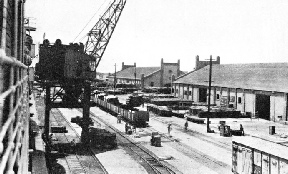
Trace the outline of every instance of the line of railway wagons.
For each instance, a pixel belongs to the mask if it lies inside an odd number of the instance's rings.
[[[116,116],[116,115],[120,114],[124,120],[137,127],[144,127],[148,126],[149,120],[149,112],[147,111],[142,111],[130,108],[132,109],[131,110],[122,108],[121,105],[116,105],[100,99],[95,97],[94,100],[97,106],[106,111]]]

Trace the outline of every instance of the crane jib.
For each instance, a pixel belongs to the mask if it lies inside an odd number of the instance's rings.
[[[126,0],[114,0],[113,2],[101,17],[99,20],[89,32],[87,41],[85,45],[85,53],[94,57],[95,59],[96,64],[96,68],[97,68],[99,64],[107,46],[112,35],[126,3]]]

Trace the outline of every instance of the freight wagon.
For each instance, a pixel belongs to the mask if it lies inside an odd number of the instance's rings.
[[[276,143],[258,138],[252,137],[237,137],[233,138],[232,145],[232,172],[235,174],[252,174],[250,173],[259,174],[288,174],[288,157],[287,146]]]
[[[122,108],[121,105],[115,105],[106,101],[95,97],[94,100],[95,103],[100,107],[114,115],[116,115],[121,114],[121,115],[124,120],[137,127],[145,127],[148,125],[149,119],[149,112],[147,111],[142,111],[134,110],[134,111]]]

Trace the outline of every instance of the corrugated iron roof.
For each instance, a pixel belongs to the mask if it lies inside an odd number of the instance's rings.
[[[137,79],[141,79],[141,75],[144,74],[144,77],[157,71],[161,69],[161,67],[136,67],[136,77]],[[117,78],[121,78],[134,79],[135,77],[134,75],[135,71],[135,67],[130,67],[116,73]]]
[[[212,65],[212,86],[248,89],[269,91],[288,92],[288,63],[254,63],[250,64],[228,64]],[[191,72],[181,78],[177,79],[174,83],[192,84],[199,85],[208,86],[209,74],[209,66],[205,66],[205,67],[196,71]]]

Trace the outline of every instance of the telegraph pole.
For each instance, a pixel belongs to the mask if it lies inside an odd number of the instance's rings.
[[[136,87],[136,63],[135,65],[134,73],[135,81],[135,89]]]
[[[116,62],[114,66],[115,66],[114,80],[114,95],[115,95],[116,81]]]
[[[173,85],[172,87],[173,81],[173,75],[172,73],[170,79],[171,77],[171,88],[170,91],[172,95],[173,92]]]
[[[211,131],[209,125],[210,108],[211,96],[211,87],[212,71],[212,55],[210,55],[209,66],[209,82],[208,97],[208,107],[207,122],[207,133],[210,133]]]

